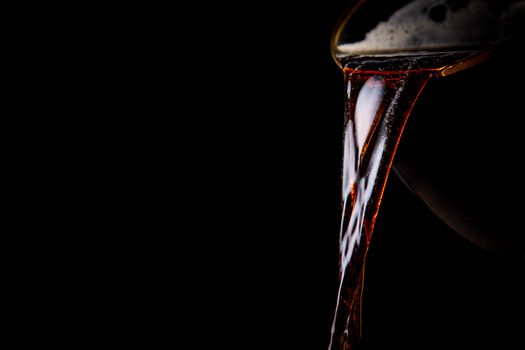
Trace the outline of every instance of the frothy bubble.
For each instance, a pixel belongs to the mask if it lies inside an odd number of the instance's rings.
[[[393,13],[387,21],[379,23],[374,29],[367,33],[364,40],[353,43],[338,45],[338,51],[342,54],[356,54],[390,52],[395,51],[435,50],[440,48],[469,47],[492,44],[501,40],[525,26],[525,0],[517,1],[508,4],[503,1],[491,1],[473,0],[469,1],[433,0],[415,0]]]

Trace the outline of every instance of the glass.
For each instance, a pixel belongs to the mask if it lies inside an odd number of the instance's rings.
[[[524,76],[519,70],[524,58],[519,49],[523,46],[525,19],[525,1],[459,1],[442,0],[388,1],[355,1],[336,28],[332,40],[332,55],[344,73],[346,88],[342,202],[343,209],[340,236],[340,286],[329,349],[359,349],[361,341],[361,301],[366,256],[388,176],[409,115],[420,114],[420,121],[426,118],[427,132],[422,136],[410,138],[412,151],[394,163],[397,171],[416,194],[444,221],[461,235],[484,248],[520,257],[524,255],[523,235],[510,228],[519,216],[513,214],[508,202],[516,192],[495,191],[489,187],[495,175],[486,169],[492,165],[495,171],[506,176],[510,184],[519,184],[520,180],[507,168],[498,168],[500,160],[510,159],[509,164],[520,154],[519,132],[512,136],[506,122],[482,123],[479,116],[491,110],[495,118],[521,111],[519,96],[523,89],[508,91],[510,84]],[[478,156],[473,150],[479,149],[492,139],[495,150]],[[444,128],[435,126],[439,119],[453,120]],[[511,73],[501,74],[501,67],[516,67]],[[494,164],[487,161],[490,152],[495,152]],[[448,177],[452,165],[459,176]],[[451,133],[456,135],[444,144],[443,139]],[[433,92],[431,97],[420,98],[427,91]],[[459,87],[468,89],[451,96]],[[498,135],[493,135],[493,130],[504,131]]]

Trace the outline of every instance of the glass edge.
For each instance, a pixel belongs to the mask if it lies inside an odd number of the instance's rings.
[[[350,4],[349,4],[347,8],[341,17],[338,21],[332,33],[330,45],[331,56],[339,68],[343,69],[341,64],[337,57],[338,50],[337,49],[339,39],[347,23],[350,18],[366,0],[355,0]]]

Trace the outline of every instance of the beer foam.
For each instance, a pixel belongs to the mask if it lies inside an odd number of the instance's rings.
[[[434,50],[441,48],[464,47],[486,45],[497,42],[524,27],[525,19],[525,0],[519,0],[503,6],[496,1],[492,2],[477,0],[466,1],[438,0],[415,0],[393,13],[387,21],[381,22],[372,30],[367,33],[365,39],[361,41],[339,45],[337,50],[342,54],[355,54],[376,53],[397,51]],[[496,2],[501,6],[495,6]]]

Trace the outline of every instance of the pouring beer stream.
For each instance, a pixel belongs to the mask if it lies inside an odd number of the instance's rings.
[[[507,41],[512,37],[523,32],[521,19],[525,18],[525,1],[512,2],[503,9],[493,10],[491,1],[468,1],[458,2],[446,1],[419,0],[406,1],[385,20],[379,23],[360,40],[348,39],[354,17],[366,12],[368,6],[373,5],[373,1],[359,1],[351,8],[334,32],[332,47],[333,56],[343,72],[346,87],[342,201],[342,213],[340,233],[340,286],[334,319],[331,331],[330,350],[359,350],[362,336],[361,313],[361,296],[363,291],[365,262],[380,204],[397,148],[410,113],[425,85],[433,79],[447,76],[478,64],[505,49]]]

